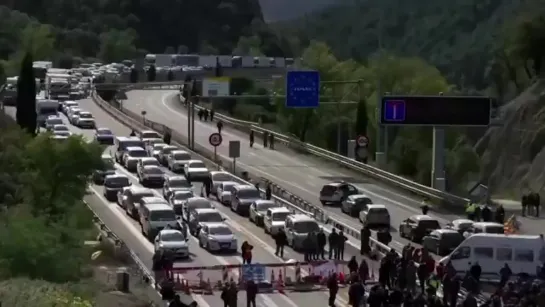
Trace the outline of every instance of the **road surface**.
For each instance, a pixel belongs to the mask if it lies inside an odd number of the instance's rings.
[[[138,223],[128,216],[117,204],[106,201],[102,195],[102,187],[94,185],[90,187],[93,193],[85,199],[97,213],[106,225],[124,241],[130,249],[134,251],[150,270],[152,266],[153,245],[142,236]],[[271,237],[265,234],[262,229],[249,222],[247,218],[239,216],[215,201],[214,206],[227,218],[226,222],[235,234],[240,245],[243,241],[248,241],[254,245],[253,256],[255,263],[281,263],[289,259],[303,260],[303,255],[286,248],[283,260],[274,255],[274,242]],[[258,306],[268,306],[272,307],[281,306],[325,306],[327,298],[325,293],[320,292],[309,294],[289,292],[284,295],[276,293],[270,294],[260,294],[258,298]],[[240,255],[214,255],[198,247],[196,239],[192,237],[190,242],[191,261],[176,263],[176,267],[221,265],[232,264],[240,264],[242,260]],[[90,99],[80,100],[80,106],[93,114],[99,127],[108,127],[117,135],[128,136],[130,132],[128,128],[117,122],[93,103]],[[218,291],[213,295],[196,295],[199,306],[208,307],[222,306]],[[83,135],[91,140],[95,131],[79,129],[70,125],[71,130],[75,133]],[[346,290],[342,290],[337,300],[337,306],[347,306],[347,299]],[[137,178],[117,164],[118,172],[125,174],[129,177],[134,185],[139,185]],[[203,271],[205,278],[209,277],[212,280],[218,280],[218,272]],[[347,247],[345,254],[346,258],[358,251]],[[197,279],[196,272],[184,274],[189,279]],[[239,296],[239,302],[245,302],[245,293],[241,292]],[[293,277],[294,273],[290,268],[285,275]],[[195,190],[196,194],[200,193],[200,186],[196,183]],[[238,277],[237,272],[231,272],[231,276]],[[375,270],[377,264],[373,263]],[[161,190],[156,190],[160,194]],[[270,274],[269,269],[266,274]]]
[[[223,144],[217,148],[219,155],[228,156],[228,143],[232,140],[239,140],[241,144],[241,156],[236,162],[251,173],[268,179],[278,184],[294,194],[320,207],[318,196],[323,185],[334,180],[344,180],[353,184],[369,196],[375,203],[386,205],[391,215],[392,234],[394,241],[391,245],[396,248],[400,248],[409,242],[400,237],[397,230],[402,221],[414,214],[420,214],[420,206],[422,199],[408,195],[373,181],[361,175],[306,155],[283,151],[274,151],[263,147],[259,144],[254,144],[254,148],[250,148],[248,136],[239,131],[226,127],[223,132]],[[129,99],[124,102],[124,107],[138,114],[146,109],[148,119],[165,124],[180,133],[187,135],[187,113],[178,100],[174,91],[158,91],[131,91],[127,93]],[[205,146],[209,146],[208,141],[209,135],[217,131],[215,123],[197,121],[195,125],[195,142]],[[328,207],[324,208],[330,216],[358,229],[362,226],[358,219],[342,213],[338,207]],[[525,233],[536,234],[541,233],[545,223],[540,219],[523,219]],[[442,212],[431,212],[430,216],[434,216],[443,224],[461,217],[455,214],[441,211]]]

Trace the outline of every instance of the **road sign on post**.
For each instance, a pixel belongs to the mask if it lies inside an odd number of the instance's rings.
[[[229,144],[229,157],[233,159],[233,173],[236,173],[236,159],[240,157],[240,141],[230,141]]]
[[[286,79],[286,107],[291,108],[316,108],[319,106],[320,88],[320,76],[318,71],[288,71]]]
[[[359,147],[367,147],[369,142],[368,137],[364,135],[361,135],[356,138],[356,142]]]
[[[423,126],[490,126],[492,111],[492,99],[488,97],[468,96],[383,96],[382,101],[380,123],[383,125],[400,125]]]
[[[222,142],[222,135],[219,133],[212,133],[209,137],[209,142],[214,148],[214,162],[217,163],[217,146],[220,146]]]

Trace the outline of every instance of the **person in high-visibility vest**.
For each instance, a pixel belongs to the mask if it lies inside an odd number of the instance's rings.
[[[433,294],[431,295],[435,295],[440,286],[440,282],[435,274],[434,274],[428,279],[427,283],[428,287],[427,288],[427,292]]]
[[[475,218],[475,213],[476,205],[470,201],[466,206],[465,211],[466,214],[468,219],[470,220],[474,220]]]

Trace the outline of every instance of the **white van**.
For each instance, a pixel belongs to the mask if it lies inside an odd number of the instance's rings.
[[[478,262],[482,269],[483,279],[499,279],[499,270],[507,263],[514,274],[526,273],[532,276],[536,274],[537,268],[540,267],[545,260],[545,243],[543,235],[509,235],[497,234],[479,233],[470,236],[457,247],[450,255],[443,258],[440,262],[446,265],[450,261],[458,274],[463,276],[469,269],[472,264]]]

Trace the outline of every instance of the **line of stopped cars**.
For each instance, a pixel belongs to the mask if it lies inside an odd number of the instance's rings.
[[[63,140],[72,135],[70,130],[68,124],[84,129],[95,129],[96,127],[95,120],[91,112],[86,111],[82,109],[77,101],[66,100],[59,103],[57,112],[59,111],[66,116],[68,123],[65,123],[64,119],[57,113],[48,116],[43,124],[45,129],[49,132],[51,132],[54,139]],[[113,143],[113,136],[108,129],[110,141]]]
[[[270,200],[264,200],[256,186],[236,183],[232,175],[223,171],[210,171],[202,161],[193,159],[190,153],[172,145],[165,144],[160,136],[155,131],[142,131],[137,137],[112,137],[115,144],[115,152],[103,156],[104,168],[95,171],[93,178],[94,184],[103,185],[103,195],[108,200],[117,203],[132,218],[140,224],[143,236],[154,243],[155,249],[171,250],[177,258],[190,258],[187,233],[196,237],[201,247],[211,252],[236,252],[238,247],[237,238],[225,222],[226,218],[220,212],[209,198],[203,197],[202,188],[200,196],[196,195],[197,185],[208,177],[211,181],[211,194],[222,204],[230,207],[232,211],[249,218],[249,220],[263,228],[265,232],[273,235],[277,234],[280,228],[285,228],[289,244],[296,249],[301,248],[304,237],[310,232],[319,230],[318,223],[310,217],[300,214],[296,214]],[[127,172],[135,173],[140,185],[132,185],[129,177],[116,169],[116,164],[122,166]],[[100,138],[98,127],[96,139]]]
[[[404,219],[398,227],[398,231],[400,236],[416,243],[421,243],[423,247],[432,252],[442,256],[450,253],[467,238],[473,234],[481,233],[498,234],[504,234],[504,225],[493,222],[477,222],[466,219],[457,219],[450,222],[442,227],[438,220],[432,216],[420,214],[416,214]],[[391,229],[390,220],[390,215],[386,205],[379,204],[375,204],[370,197],[351,184],[344,181],[334,181],[323,186],[320,192],[320,200],[323,206],[339,206],[342,212],[353,217],[357,217],[361,223],[375,229],[379,229],[384,228]]]

